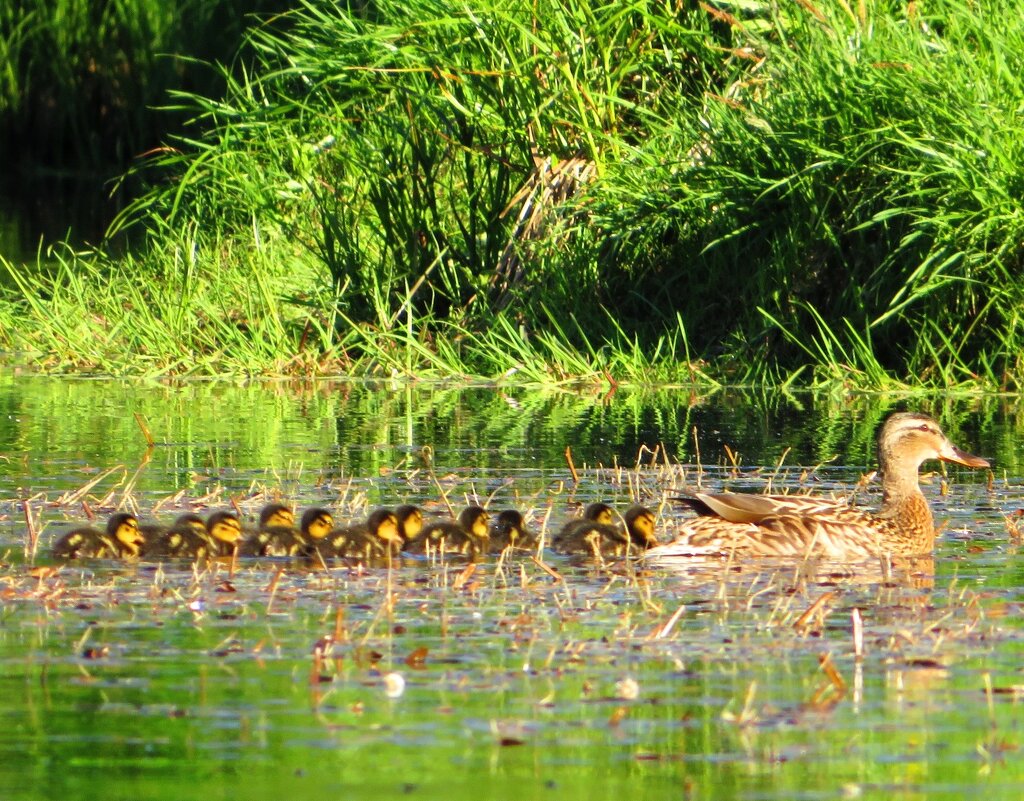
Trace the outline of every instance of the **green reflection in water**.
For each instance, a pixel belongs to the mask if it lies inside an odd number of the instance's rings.
[[[682,391],[530,393],[526,391],[344,384],[158,385],[6,377],[0,377],[0,537],[15,547],[23,536],[17,499],[33,493],[51,500],[116,464],[133,476],[147,450],[133,414],[142,414],[158,443],[134,486],[142,510],[180,489],[197,498],[217,483],[241,495],[257,483],[280,488],[298,503],[335,499],[354,485],[372,503],[437,497],[421,449],[430,446],[435,473],[455,497],[472,491],[565,516],[569,498],[604,497],[624,505],[633,493],[654,490],[660,472],[595,470],[596,464],[634,466],[642,447],[664,446],[693,478],[698,452],[710,484],[761,489],[782,458],[793,470],[777,473],[781,490],[815,464],[820,488],[848,487],[871,465],[874,429],[889,410],[899,404],[936,412],[957,442],[995,460],[997,481],[986,491],[984,476],[957,472],[948,498],[929,488],[939,518],[949,520],[931,582],[882,581],[869,575],[801,581],[790,567],[759,575],[728,572],[655,573],[638,582],[626,573],[579,568],[550,556],[567,581],[555,584],[531,562],[500,571],[489,562],[457,589],[463,565],[404,567],[393,574],[286,570],[270,601],[272,565],[245,566],[234,576],[146,566],[82,565],[37,579],[18,564],[0,570],[0,797],[22,799],[366,797],[478,799],[589,798],[958,798],[968,793],[1016,799],[1024,789],[1019,706],[1023,566],[1007,543],[1002,514],[1012,509],[1020,481],[1016,408],[999,399],[776,397],[737,393],[695,398]],[[335,629],[341,608],[344,639],[312,680],[314,644]],[[812,602],[835,591],[827,613],[806,632],[794,624]],[[864,612],[866,653],[859,665],[852,652],[851,612]],[[569,445],[583,481],[574,496],[564,450]],[[400,672],[406,691],[389,699],[382,676]],[[846,686],[840,693],[820,666],[827,653]],[[684,612],[669,638],[651,636],[682,605]],[[47,518],[76,517],[80,509],[53,509],[34,503]],[[407,657],[427,648],[422,664]]]

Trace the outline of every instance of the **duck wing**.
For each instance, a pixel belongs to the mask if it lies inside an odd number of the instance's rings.
[[[695,493],[691,495],[674,498],[688,506],[701,517],[713,517],[735,523],[749,523],[758,524],[766,519],[783,515],[806,516],[827,516],[839,510],[844,511],[850,509],[847,501],[795,495],[763,495],[743,493],[725,493],[717,494]]]

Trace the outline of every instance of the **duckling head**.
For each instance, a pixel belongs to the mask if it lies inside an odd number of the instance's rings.
[[[294,513],[292,509],[284,504],[274,503],[264,506],[260,513],[259,518],[258,525],[260,529],[264,529],[274,527],[290,527],[294,525]]]
[[[521,539],[525,536],[525,521],[522,514],[516,510],[504,510],[497,515],[495,523],[495,530],[505,533],[509,541],[514,543]]]
[[[192,513],[185,513],[180,515],[173,521],[172,528],[179,529],[190,529],[202,533],[206,531],[206,526],[203,520],[198,514]]]
[[[109,518],[107,525],[107,532],[116,539],[126,552],[136,556],[140,554],[140,549],[144,542],[144,537],[139,528],[138,521],[134,514],[127,513],[116,513]]]
[[[470,506],[463,510],[460,515],[458,521],[463,528],[472,535],[478,538],[485,539],[489,537],[489,526],[490,516],[482,507],[476,506]]]
[[[624,515],[627,531],[633,544],[645,548],[659,544],[655,534],[656,518],[652,511],[642,506],[632,506]]]
[[[398,518],[395,513],[389,509],[377,509],[368,516],[367,527],[371,534],[387,542],[394,543],[400,546],[405,542],[399,532]]]
[[[424,522],[423,514],[419,507],[412,505],[401,505],[394,511],[399,525],[399,532],[406,542],[416,539],[422,530]]]
[[[242,530],[241,523],[235,513],[224,511],[212,513],[207,520],[206,527],[209,534],[217,540],[230,544],[238,542],[242,537]]]
[[[332,516],[329,511],[323,508],[315,507],[306,510],[301,519],[300,527],[302,532],[313,540],[321,540],[328,536],[334,527],[334,521]]]
[[[583,515],[583,519],[605,525],[615,525],[615,521],[614,512],[611,507],[604,503],[596,502],[588,505],[585,509]]]

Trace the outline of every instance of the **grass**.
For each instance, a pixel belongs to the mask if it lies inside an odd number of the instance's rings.
[[[123,373],[295,372],[470,376],[489,380],[815,384],[881,389],[902,386],[1014,389],[1021,377],[1022,256],[1020,74],[1024,21],[1008,1],[895,6],[886,2],[773,4],[723,2],[684,9],[644,3],[453,4],[432,0],[352,8],[305,0],[287,15],[253,26],[220,95],[179,91],[168,105],[195,120],[195,128],[137,172],[153,184],[112,227],[135,237],[129,255],[60,254],[56,269],[7,265],[17,290],[0,297],[0,347],[26,353],[43,366]]]

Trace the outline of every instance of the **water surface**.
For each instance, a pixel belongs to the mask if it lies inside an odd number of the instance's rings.
[[[1016,407],[1002,399],[894,399],[618,391],[596,388],[544,394],[509,388],[450,389],[399,384],[144,384],[2,376],[0,384],[0,542],[8,553],[0,577],[0,791],[4,798],[408,797],[465,799],[596,798],[960,798],[975,791],[991,798],[1018,798],[1024,790],[1020,732],[1022,572],[1004,518],[1020,505]],[[873,465],[873,436],[879,422],[894,408],[921,408],[938,415],[956,443],[993,460],[993,475],[957,469],[927,478],[925,488],[944,530],[933,564],[908,568],[864,565],[838,575],[784,563],[644,571],[627,564],[576,564],[548,552],[544,559],[565,578],[557,581],[533,562],[416,564],[385,570],[311,570],[270,561],[237,569],[91,563],[29,572],[24,505],[40,526],[43,549],[70,524],[125,504],[160,520],[186,508],[237,506],[249,517],[269,498],[330,505],[340,519],[408,499],[438,510],[478,500],[523,509],[537,528],[554,527],[597,497],[623,508],[638,499],[659,510],[663,532],[682,515],[663,499],[681,488],[848,491]],[[854,654],[854,609],[863,617],[863,653]],[[877,504],[877,490],[869,484],[863,502]],[[136,413],[157,443],[149,449]]]

